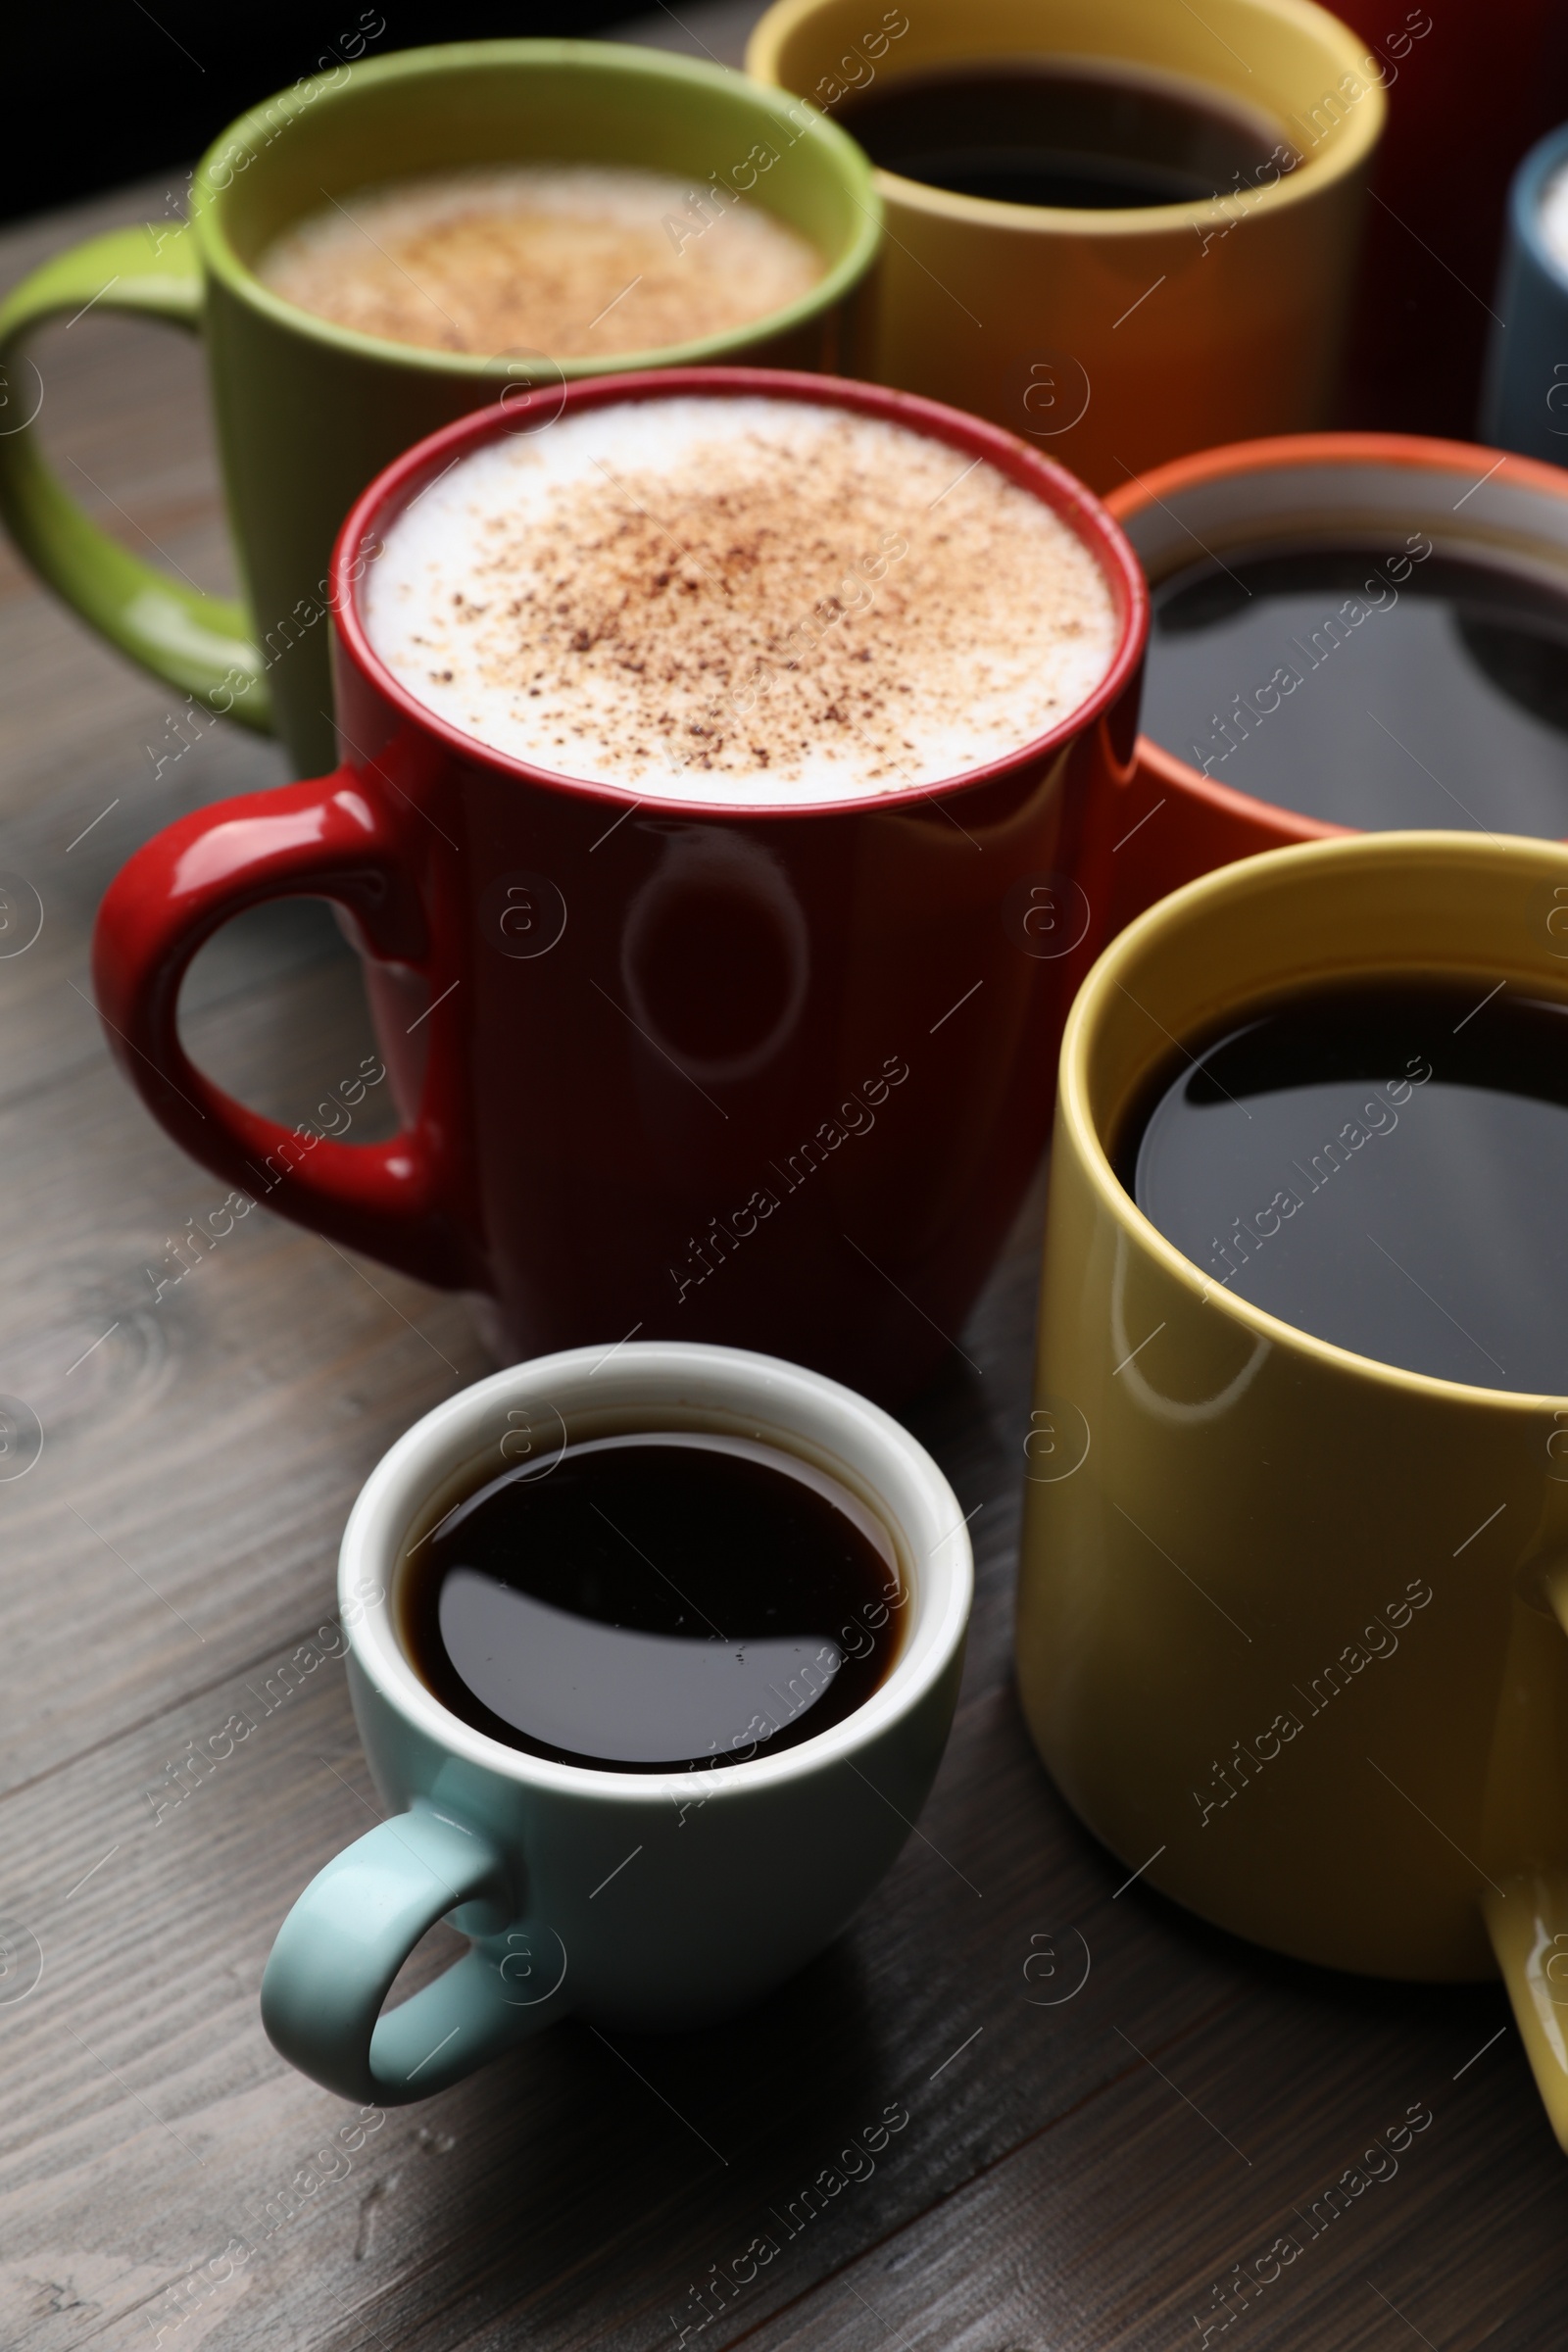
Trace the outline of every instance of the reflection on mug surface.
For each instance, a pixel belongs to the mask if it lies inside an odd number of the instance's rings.
[[[800,1021],[811,973],[810,935],[782,859],[766,848],[714,827],[663,826],[669,837],[660,864],[628,906],[621,954],[621,973],[632,1015],[675,1064],[705,1083],[740,1082],[760,1075],[786,1048]]]
[[[1378,554],[1323,546],[1201,561],[1160,581],[1154,595],[1143,718],[1144,733],[1206,776],[1274,805],[1327,822],[1372,830],[1464,823],[1522,833],[1568,834],[1568,595],[1493,564],[1437,555],[1428,532],[1416,529]]]
[[[881,168],[937,188],[1012,204],[1071,209],[1123,210],[1200,201],[1239,184],[1255,185],[1277,156],[1289,170],[1299,161],[1282,120],[1228,93],[1143,68],[1065,59],[1013,57],[1001,61],[961,61],[900,74],[846,98],[838,118]]]
[[[1451,829],[1320,839],[1230,864],[1153,905],[1109,946],[1081,988],[1064,1036],[1042,1292],[1035,1406],[1053,1444],[1066,1394],[1095,1442],[1073,1476],[1026,1478],[1017,1626],[1018,1688],[1033,1738],[1064,1795],[1129,1872],[1225,1929],[1317,1965],[1433,1982],[1501,1974],[1554,2130],[1568,2148],[1568,2054],[1542,1963],[1568,1930],[1568,1791],[1557,1762],[1568,1718],[1568,1251],[1559,1227],[1568,1175],[1568,973],[1553,927],[1568,893],[1568,848]]]
[[[1125,1123],[1115,1154],[1119,1177],[1144,1213],[1221,1288],[1352,1352],[1452,1381],[1536,1394],[1568,1393],[1568,1235],[1561,1210],[1568,1182],[1568,1005],[1469,977],[1449,980],[1378,979],[1312,989],[1227,1014],[1216,1038],[1191,1037],[1169,1052]]]
[[[1111,876],[1112,929],[1121,928],[1166,893],[1227,861],[1343,830],[1464,829],[1482,835],[1568,836],[1568,472],[1490,449],[1409,436],[1335,432],[1252,441],[1207,450],[1128,484],[1108,501],[1139,552],[1153,605],[1136,771],[1128,791],[1101,808],[1096,862]]]

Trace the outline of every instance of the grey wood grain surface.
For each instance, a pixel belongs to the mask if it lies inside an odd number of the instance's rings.
[[[256,1988],[272,1933],[303,1882],[374,1814],[332,1623],[334,1548],[355,1491],[383,1448],[417,1415],[488,1367],[467,1309],[256,1211],[159,1298],[173,1244],[222,1194],[161,1136],[111,1067],[88,1000],[87,940],[101,888],[131,849],[186,807],[285,777],[273,749],[217,725],[167,765],[172,702],[92,639],[0,550],[0,868],[37,892],[45,921],[33,946],[0,963],[0,1389],[37,1415],[44,1451],[0,1494],[0,2343],[36,2352],[210,2345],[218,2352],[679,2345],[1044,2352],[1210,2344],[1454,2351],[1561,2345],[1568,2309],[1568,2185],[1496,1987],[1426,1990],[1349,1982],[1278,1962],[1202,1928],[1137,1885],[1075,1826],[1028,1747],[1010,1688],[1010,1616],[1041,1193],[966,1332],[967,1355],[907,1417],[973,1509],[980,1593],[960,1710],[934,1797],[896,1868],[843,1942],[755,2015],[700,2036],[612,2041],[569,2023],[428,2106],[363,2119],[285,2068],[261,2033]],[[216,587],[229,578],[196,350],[160,328],[87,317],[40,346],[50,448],[106,525]],[[197,1058],[251,1102],[299,1119],[373,1047],[355,965],[318,907],[264,909],[213,942],[187,986],[183,1024]],[[164,210],[158,182],[0,238],[0,283],[83,232]],[[1339,2219],[1310,2232],[1314,2198],[1394,2126],[1408,2142]],[[1267,2286],[1222,2290],[1288,2230],[1302,2248]],[[747,11],[687,17],[731,56]],[[440,1966],[456,1939],[438,1930],[409,1979]]]

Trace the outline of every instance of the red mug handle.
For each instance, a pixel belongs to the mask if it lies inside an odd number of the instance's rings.
[[[426,959],[428,935],[418,893],[385,814],[362,775],[345,764],[328,777],[212,805],[167,828],[131,858],[109,887],[98,915],[93,944],[93,988],[113,1054],[152,1113],[181,1147],[220,1178],[330,1240],[357,1249],[439,1288],[488,1288],[459,1194],[451,1141],[425,1113],[388,1143],[351,1145],[286,1128],[225,1095],[194,1066],[178,1041],[177,1003],[183,975],[200,946],[230,917],[265,901],[305,896],[327,898],[354,917],[372,954],[416,965]]]

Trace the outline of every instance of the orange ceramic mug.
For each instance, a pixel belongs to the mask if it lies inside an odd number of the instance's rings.
[[[1495,450],[1411,436],[1321,433],[1243,442],[1186,457],[1131,481],[1106,501],[1132,542],[1151,584],[1153,605],[1138,759],[1124,786],[1099,800],[1081,879],[1115,931],[1173,889],[1218,866],[1258,852],[1354,831],[1440,826],[1506,834],[1568,835],[1568,471]]]

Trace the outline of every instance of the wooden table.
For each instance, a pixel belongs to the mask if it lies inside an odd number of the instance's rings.
[[[0,2343],[32,2351],[546,2346],[809,2345],[813,2352],[1058,2352],[1081,2347],[1264,2346],[1560,2347],[1568,2330],[1568,2168],[1549,2137],[1499,1988],[1425,1990],[1351,1982],[1282,1963],[1207,1930],[1148,1891],[1076,1827],[1028,1747],[1009,1681],[1010,1598],[1027,1412],[1038,1198],[963,1339],[980,1374],[957,1367],[908,1417],[975,1513],[979,1604],[953,1742],[919,1832],[846,1939],[757,2014],[703,2036],[609,2040],[568,2023],[445,2097],[364,2124],[278,2060],[260,2028],[256,1988],[274,1929],[298,1889],[375,1811],[332,1634],[334,1547],[357,1486],[400,1430],[487,1366],[465,1303],[350,1258],[259,1209],[201,1260],[173,1247],[223,1194],[157,1131],[109,1062],[87,994],[88,930],[101,889],[129,851],[185,807],[284,777],[274,751],[216,724],[173,760],[172,699],[128,670],[0,554],[0,863],[42,901],[37,941],[0,964],[0,1213],[5,1232],[0,1381],[42,1424],[42,1455],[0,1485]],[[169,332],[89,316],[41,347],[47,434],[68,475],[111,524],[214,586],[227,577],[196,353]],[[299,1118],[372,1047],[355,966],[319,908],[258,912],[206,950],[185,994],[186,1037],[214,1074],[280,1117]],[[161,181],[0,238],[0,280],[81,232],[163,210]],[[1408,2109],[1431,2119],[1331,2225],[1297,2218]],[[1242,2263],[1255,2283],[1228,2315],[1214,2291]],[[1288,2232],[1302,2248],[1282,2270],[1265,2250]]]

